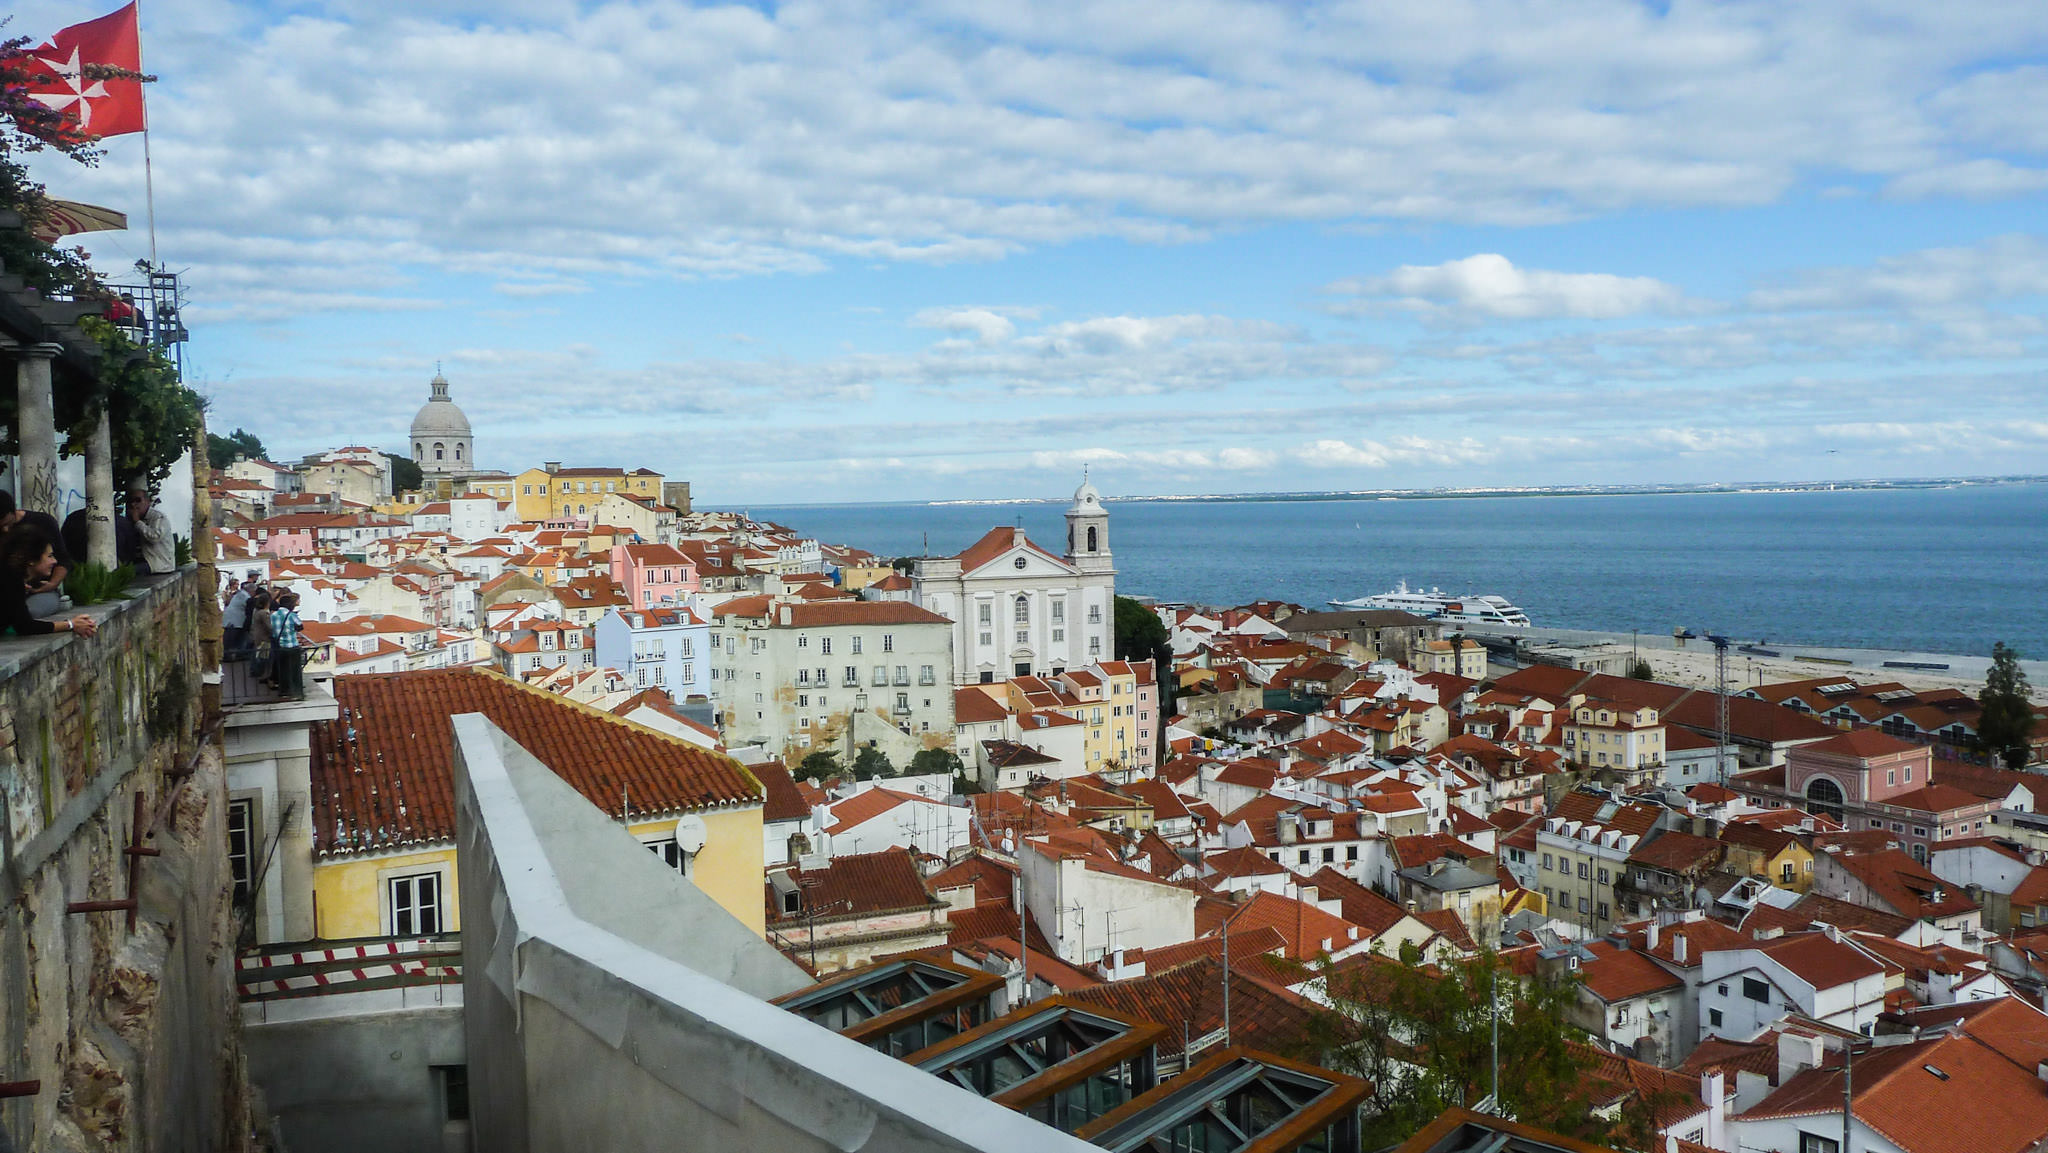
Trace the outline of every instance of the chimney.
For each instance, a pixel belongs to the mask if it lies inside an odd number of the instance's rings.
[[[1782,1086],[1804,1069],[1818,1067],[1821,1062],[1823,1046],[1821,1038],[1816,1035],[1786,1030],[1778,1035],[1778,1067],[1776,1084]]]
[[[1660,938],[1660,924],[1652,920],[1647,929],[1645,947],[1646,951],[1654,952],[1658,946]]]
[[[1672,940],[1672,946],[1674,961],[1682,965],[1687,963],[1688,955],[1688,938],[1683,934],[1674,934]]]
[[[1298,899],[1304,903],[1312,906],[1317,904],[1319,895],[1319,887],[1312,885],[1298,886]]]

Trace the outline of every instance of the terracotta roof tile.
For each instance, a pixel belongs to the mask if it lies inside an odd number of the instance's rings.
[[[1855,1059],[1853,1111],[1857,1119],[1909,1153],[2016,1153],[2033,1148],[2048,1132],[2048,1093],[2033,1070],[2021,1068],[1974,1037],[1957,1035],[1874,1050]],[[1803,1071],[1742,1116],[1746,1119],[1840,1115],[1844,1071],[1838,1066]]]
[[[788,871],[803,891],[808,910],[784,914],[772,887],[764,884],[770,923],[805,922],[814,910],[818,920],[856,917],[928,907],[935,903],[909,852],[899,846],[874,853],[843,855],[832,858],[826,866],[816,869],[793,868]]]
[[[811,810],[786,767],[779,763],[771,762],[753,767],[751,771],[760,782],[764,790],[763,822],[802,820],[810,816]]]
[[[795,604],[788,606],[790,617],[788,626],[793,628],[851,626],[909,625],[937,624],[951,627],[949,619],[907,602],[838,600]],[[779,624],[779,615],[771,615],[771,624]]]
[[[1197,1039],[1222,1027],[1221,963],[1205,956],[1171,969],[1128,980],[1105,983],[1072,995],[1076,1001],[1100,1005],[1170,1027],[1157,1045],[1161,1057],[1177,1057],[1182,1051],[1183,1035]],[[1231,979],[1232,1042],[1245,1046],[1270,1049],[1285,1047],[1299,1037],[1314,1014],[1303,999],[1233,968]]]
[[[623,797],[629,796],[633,812],[646,815],[761,802],[762,786],[737,762],[681,740],[480,668],[339,676],[332,686],[341,717],[315,725],[311,735],[312,818],[316,854],[323,856],[453,841],[455,833],[452,778],[454,747],[451,717],[478,712],[606,812],[617,814]]]

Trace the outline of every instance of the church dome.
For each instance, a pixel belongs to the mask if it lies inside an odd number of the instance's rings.
[[[469,420],[449,397],[449,379],[435,372],[431,383],[434,391],[420,409],[420,415],[412,419],[412,436],[469,436]]]
[[[1101,508],[1101,496],[1099,492],[1084,476],[1084,483],[1075,491],[1073,505],[1075,510],[1089,510]]]
[[[428,402],[421,408],[411,424],[411,436],[416,440],[424,438],[467,438],[473,435],[471,426],[465,414],[449,397],[449,382],[438,372],[430,383],[432,391]]]

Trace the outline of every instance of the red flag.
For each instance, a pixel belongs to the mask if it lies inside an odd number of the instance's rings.
[[[136,3],[132,3],[108,15],[62,29],[44,45],[28,50],[28,55],[43,67],[30,77],[30,96],[67,116],[83,134],[106,137],[142,131],[147,127],[141,81],[128,79],[95,79],[84,74],[91,65],[109,66],[140,73],[141,67]]]

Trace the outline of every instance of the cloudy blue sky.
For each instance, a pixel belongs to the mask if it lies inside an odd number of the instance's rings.
[[[249,426],[281,456],[359,440],[397,448],[438,359],[477,427],[484,465],[623,462],[691,478],[705,504],[1060,495],[1087,461],[1110,494],[1606,482],[1811,479],[2048,471],[2048,24],[2037,1],[1710,4],[1430,0],[1412,4],[840,2],[766,6],[446,0],[144,3],[161,251],[191,290],[192,363],[220,427]],[[57,193],[142,210],[140,140],[123,138],[98,172],[42,168]],[[9,32],[43,32],[114,6],[27,0]],[[148,251],[141,231],[86,238],[102,263],[119,269]]]

